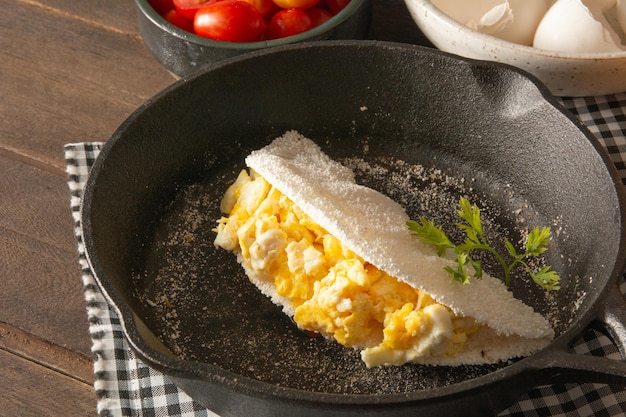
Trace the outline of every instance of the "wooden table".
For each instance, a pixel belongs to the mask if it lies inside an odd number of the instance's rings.
[[[121,122],[144,101],[174,81],[171,75],[152,57],[143,44],[138,30],[133,0],[0,0],[0,94],[0,259],[0,409],[0,416],[96,416],[92,365],[86,315],[70,212],[63,149],[65,142],[106,141]],[[402,0],[376,0],[370,38],[415,43],[426,42],[413,24]]]

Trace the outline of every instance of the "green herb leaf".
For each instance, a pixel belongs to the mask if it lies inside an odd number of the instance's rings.
[[[470,252],[476,250],[484,250],[493,254],[504,271],[504,281],[506,285],[510,285],[511,272],[516,265],[522,265],[531,276],[532,280],[547,291],[558,290],[560,278],[556,272],[545,266],[538,271],[534,271],[526,261],[526,257],[539,256],[547,250],[551,233],[549,227],[540,228],[537,226],[532,229],[528,236],[523,253],[519,253],[513,244],[505,238],[504,245],[511,260],[509,261],[485,240],[480,215],[480,210],[476,204],[471,204],[466,198],[461,197],[459,203],[460,209],[456,212],[465,223],[458,223],[457,227],[465,233],[466,237],[462,244],[456,245],[446,236],[442,229],[424,217],[420,217],[418,222],[411,220],[407,221],[407,225],[412,234],[426,243],[436,247],[438,255],[443,256],[448,249],[453,249],[457,255],[457,269],[447,266],[443,268],[452,275],[453,279],[464,284],[469,283],[468,265],[474,270],[474,278],[482,278],[483,271],[481,262],[472,258]]]
[[[457,227],[464,231],[467,237],[463,245],[470,248],[481,243],[480,238],[477,231],[471,226],[466,224],[457,224]]]
[[[515,258],[519,256],[518,255],[516,250],[513,244],[506,238],[505,239],[505,246],[509,254],[510,255]]]
[[[471,259],[471,264],[474,269],[474,277],[478,279],[481,279],[483,274],[482,264],[481,261]]]
[[[461,197],[460,200],[460,209],[458,212],[459,217],[466,221],[471,228],[474,235],[482,237],[483,233],[481,221],[480,216],[480,211],[476,204],[472,205],[467,198]]]
[[[551,233],[550,228],[546,227],[541,229],[536,225],[529,234],[526,245],[526,251],[534,256],[538,256],[546,251],[549,243],[549,238]]]
[[[540,286],[547,291],[558,290],[560,289],[559,281],[560,283],[560,278],[555,271],[551,270],[550,266],[544,266],[538,271],[531,274],[532,279]]]
[[[429,244],[436,247],[439,256],[443,256],[448,248],[454,249],[455,245],[451,242],[447,236],[443,231],[441,227],[436,227],[433,222],[430,221],[423,217],[419,217],[419,222],[411,220],[407,221],[406,223],[413,235],[417,237],[425,243]]]
[[[453,279],[465,285],[469,283],[469,276],[466,270],[466,264],[470,261],[467,253],[463,252],[459,252],[457,258],[457,262],[458,266],[457,270],[455,270],[449,266],[443,268],[451,274]]]

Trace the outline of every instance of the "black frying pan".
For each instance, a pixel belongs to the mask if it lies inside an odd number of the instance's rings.
[[[502,65],[465,60],[425,48],[367,41],[348,41],[282,47],[222,63],[168,88],[137,110],[111,137],[93,168],[85,192],[82,210],[84,239],[88,257],[99,284],[120,315],[129,344],[147,364],[163,371],[194,399],[223,416],[400,416],[412,412],[446,416],[488,415],[502,410],[533,385],[571,381],[626,383],[625,362],[572,354],[570,347],[588,326],[598,327],[615,341],[624,356],[626,305],[617,285],[624,267],[624,195],[614,167],[592,135],[548,95],[547,90],[518,71]],[[519,277],[512,288],[514,294],[548,317],[559,335],[548,348],[527,358],[489,366],[431,367],[412,365],[366,369],[354,351],[301,332],[249,283],[233,255],[212,246],[220,197],[242,167],[244,156],[292,128],[317,141],[328,154],[354,167],[361,182],[385,192],[404,205],[412,217],[423,214],[449,227],[459,195],[466,195],[483,207],[489,236],[520,241],[521,231],[535,225],[551,226],[555,237],[545,260],[562,275],[562,290],[549,296]]]

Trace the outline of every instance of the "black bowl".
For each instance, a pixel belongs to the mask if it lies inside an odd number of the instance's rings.
[[[340,12],[322,25],[300,34],[284,38],[266,41],[241,43],[217,41],[201,37],[172,25],[156,12],[146,0],[135,0],[136,9],[139,21],[139,28],[145,45],[157,60],[167,69],[177,77],[184,77],[207,65],[252,51],[276,46],[308,41],[350,39],[364,39],[367,35],[371,19],[372,9],[371,0],[353,0]]]
[[[588,130],[550,96],[542,85],[510,66],[462,59],[439,51],[414,46],[366,41],[326,41],[278,47],[223,62],[171,86],[138,109],[109,139],[89,175],[82,207],[82,225],[87,256],[100,287],[120,314],[126,338],[138,356],[149,365],[163,371],[190,396],[222,416],[305,417],[475,416],[484,416],[502,410],[533,385],[567,381],[626,382],[626,362],[571,354],[567,348],[591,322],[601,323],[624,352],[626,344],[626,305],[618,287],[626,258],[626,205],[622,183],[606,152]],[[317,142],[330,156],[390,173],[383,176],[359,175],[359,180],[388,194],[405,206],[410,216],[445,217],[455,212],[460,193],[492,209],[492,229],[511,231],[511,241],[519,241],[516,231],[549,224],[555,233],[545,259],[562,276],[562,289],[549,295],[522,280],[514,280],[513,294],[550,318],[558,336],[546,349],[524,359],[489,366],[435,367],[412,365],[366,369],[355,351],[304,334],[248,281],[232,254],[214,247],[214,227],[222,194],[243,166],[244,157],[292,128]],[[434,199],[420,198],[422,189],[439,191]],[[441,171],[439,177],[421,176],[430,170]],[[274,68],[289,67],[289,78]],[[446,176],[467,181],[446,181]]]

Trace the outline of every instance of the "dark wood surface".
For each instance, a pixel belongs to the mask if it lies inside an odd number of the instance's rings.
[[[143,44],[138,31],[133,0],[0,0],[0,94],[0,325],[0,416],[93,416],[97,414],[87,321],[72,226],[62,146],[70,142],[105,141],[132,111],[150,97],[174,81],[173,77],[152,57]],[[401,0],[375,0],[370,38],[412,43],[424,43]]]

